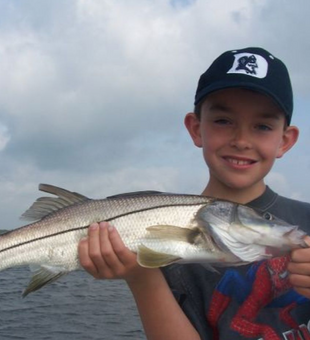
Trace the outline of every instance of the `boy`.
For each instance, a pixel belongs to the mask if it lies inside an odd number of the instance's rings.
[[[245,266],[226,269],[219,269],[219,273],[209,272],[200,265],[172,265],[162,270],[141,268],[136,263],[136,256],[125,247],[115,229],[106,223],[90,225],[88,238],[81,241],[79,247],[80,263],[94,278],[125,278],[135,298],[147,339],[218,339],[229,340],[249,338],[270,340],[291,339],[310,339],[310,248],[294,250],[289,257],[282,257]],[[205,161],[209,170],[209,180],[202,194],[242,203],[266,211],[266,218],[272,218],[273,214],[289,223],[298,225],[310,235],[310,204],[295,201],[279,196],[264,184],[264,178],[270,170],[276,158],[282,157],[297,141],[298,129],[290,124],[293,107],[292,89],[287,69],[282,62],[261,48],[247,48],[245,49],[225,52],[215,60],[208,70],[200,78],[196,94],[194,112],[186,115],[185,124],[195,145],[202,148]],[[308,236],[305,241],[310,245]]]

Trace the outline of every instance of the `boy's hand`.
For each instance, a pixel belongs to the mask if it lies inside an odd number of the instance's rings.
[[[135,254],[125,247],[116,229],[106,222],[102,222],[99,224],[95,223],[90,226],[88,232],[88,237],[81,240],[78,249],[80,263],[85,270],[94,277],[98,279],[122,279],[129,280],[137,274],[143,271],[145,269],[138,265]]]
[[[299,249],[292,251],[291,256],[291,261],[288,265],[288,270],[290,274],[290,281],[296,291],[300,294],[310,299],[310,236],[305,237],[305,241],[309,247],[309,248]]]

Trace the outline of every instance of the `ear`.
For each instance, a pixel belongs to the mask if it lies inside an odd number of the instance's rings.
[[[283,135],[283,139],[278,151],[277,158],[281,158],[284,154],[294,146],[298,139],[299,133],[299,131],[297,127],[295,126],[288,126],[284,131]]]
[[[184,123],[194,143],[197,147],[202,147],[202,142],[201,138],[200,125],[201,123],[199,119],[195,113],[191,112],[185,116]]]

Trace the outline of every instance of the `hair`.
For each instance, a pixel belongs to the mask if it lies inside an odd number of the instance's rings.
[[[194,110],[193,111],[196,116],[200,122],[201,118],[201,109],[204,102],[207,96],[206,97],[202,99],[204,100],[199,101],[197,105],[194,106]],[[281,109],[285,117],[284,131],[285,130],[286,130],[289,125],[287,121],[287,118],[285,112]],[[242,88],[243,90],[255,93],[259,93],[260,92],[250,89],[246,88]]]
[[[194,110],[193,111],[200,122],[201,116],[201,109],[203,102],[204,101],[200,101],[197,105],[194,106]]]

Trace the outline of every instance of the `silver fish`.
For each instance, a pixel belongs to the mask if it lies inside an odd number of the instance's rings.
[[[305,247],[304,232],[274,217],[270,220],[260,213],[248,207],[235,203],[197,195],[173,194],[147,191],[113,196],[102,199],[93,200],[74,192],[46,184],[40,184],[38,189],[58,197],[40,197],[21,217],[35,222],[6,233],[0,236],[0,270],[17,266],[30,265],[34,273],[29,285],[23,293],[24,296],[72,271],[80,268],[77,250],[77,246],[81,238],[87,235],[88,226],[94,222],[107,221],[115,226],[127,247],[138,254],[137,259],[141,266],[152,268],[164,266],[177,262],[182,263],[201,263],[219,266],[238,265],[263,259],[299,247]]]

